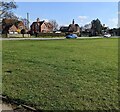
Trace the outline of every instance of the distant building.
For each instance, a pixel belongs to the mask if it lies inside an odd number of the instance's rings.
[[[37,20],[37,21],[32,23],[30,27],[32,33],[34,34],[35,32],[38,33],[46,33],[53,32],[53,25],[49,22],[44,21],[40,21],[38,17]]]
[[[73,18],[72,24],[69,25],[68,30],[70,32],[74,32],[79,33],[80,32],[80,28],[78,24],[75,24],[74,20]]]
[[[68,26],[61,26],[60,29],[60,31],[64,33],[67,32],[68,32]]]
[[[109,29],[109,33],[113,36],[120,36],[120,28],[112,28],[114,29]]]
[[[70,23],[70,25],[66,27],[67,26],[62,26],[60,29],[60,31],[66,33],[64,32],[69,32],[80,33],[80,28],[78,24],[75,24],[74,18],[71,25]]]

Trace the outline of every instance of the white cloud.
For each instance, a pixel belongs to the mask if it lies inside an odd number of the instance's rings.
[[[89,21],[91,21],[89,17],[87,16],[79,16],[77,21],[80,26],[84,26],[85,24],[92,23]]]
[[[79,18],[81,22],[82,22],[87,19],[89,18],[86,16],[80,16],[77,18]]]

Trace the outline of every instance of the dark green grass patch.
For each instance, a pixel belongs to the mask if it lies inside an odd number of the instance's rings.
[[[53,110],[96,110],[102,110],[117,109],[119,108],[118,103],[118,39],[90,39],[86,40],[62,40],[40,41],[3,41],[3,94],[8,96],[13,99],[16,99],[28,105],[33,105],[36,109]]]

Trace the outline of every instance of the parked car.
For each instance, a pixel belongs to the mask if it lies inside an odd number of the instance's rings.
[[[68,39],[71,39],[69,38],[74,39],[78,37],[76,34],[75,34],[69,34],[65,37]]]
[[[108,37],[107,38],[111,37],[111,34],[105,34],[104,37]]]
[[[54,33],[61,33],[61,31],[57,31]]]

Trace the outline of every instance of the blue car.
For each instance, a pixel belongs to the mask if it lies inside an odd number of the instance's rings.
[[[69,34],[65,37],[68,39],[74,39],[78,37],[76,34]]]

